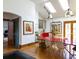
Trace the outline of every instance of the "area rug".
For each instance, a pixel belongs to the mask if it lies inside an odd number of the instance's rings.
[[[14,52],[6,54],[3,55],[3,59],[37,59],[33,57],[20,51],[14,51]]]

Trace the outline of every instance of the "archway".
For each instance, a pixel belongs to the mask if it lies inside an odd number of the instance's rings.
[[[21,17],[13,13],[7,12],[3,12],[3,27],[4,35],[2,36],[4,36],[3,40],[3,44],[4,48],[19,48],[19,21]]]

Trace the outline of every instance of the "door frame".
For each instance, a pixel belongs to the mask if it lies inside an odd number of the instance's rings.
[[[73,23],[76,23],[76,21],[64,21],[64,28],[63,32],[64,36],[63,34],[64,38],[66,35],[66,24],[70,23],[71,25],[70,24],[71,29],[70,27],[71,33],[70,31],[71,37],[71,43],[70,41],[71,44],[69,46],[69,50],[71,53],[71,45],[73,45]]]
[[[71,44],[73,44],[73,23],[76,23],[75,19],[74,21],[64,21],[64,30],[63,33],[65,38],[66,34],[65,30],[66,32],[65,28],[66,30],[66,24],[71,23],[71,33],[70,31],[71,35]]]
[[[11,19],[3,19],[3,21],[13,22],[13,23],[14,24],[14,22],[14,21],[18,20],[19,22],[20,18],[20,17],[10,20]],[[13,44],[12,48],[15,48],[15,42],[14,41],[16,41],[14,37],[12,41],[13,41]],[[8,25],[8,30],[9,28],[9,23]],[[20,46],[16,47],[19,48],[21,46],[19,45]],[[14,36],[14,32],[13,33],[13,38]],[[14,26],[14,25],[13,24],[13,28],[15,27]],[[13,32],[15,30],[13,29]],[[17,43],[19,44],[19,42]],[[18,27],[19,29],[19,26]],[[19,36],[19,35],[18,34],[18,36]],[[9,36],[8,35],[8,37],[9,37]],[[8,38],[8,40],[9,40],[9,39]],[[19,40],[19,39],[18,38],[18,40]],[[8,42],[9,44],[9,41]]]

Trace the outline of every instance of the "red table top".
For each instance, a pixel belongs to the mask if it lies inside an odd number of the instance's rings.
[[[47,40],[53,42],[62,42],[62,40],[66,39],[64,38],[65,39],[61,38],[55,38],[43,37],[38,38],[41,40]]]
[[[64,40],[66,39],[60,38],[52,38],[48,37],[53,35],[51,33],[43,32],[45,33],[41,33],[39,36],[39,39],[42,40],[47,40],[53,42],[62,42],[62,40],[65,42]],[[50,34],[50,35],[49,36],[49,34]]]

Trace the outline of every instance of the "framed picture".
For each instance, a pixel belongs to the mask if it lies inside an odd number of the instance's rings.
[[[59,20],[58,22],[52,22],[51,25],[51,32],[54,32],[56,34],[61,34],[62,32],[62,24]]]
[[[46,21],[44,20],[39,20],[39,28],[41,29],[45,29],[46,23]]]
[[[30,21],[23,21],[23,33],[24,35],[33,34],[34,32],[34,22]]]

